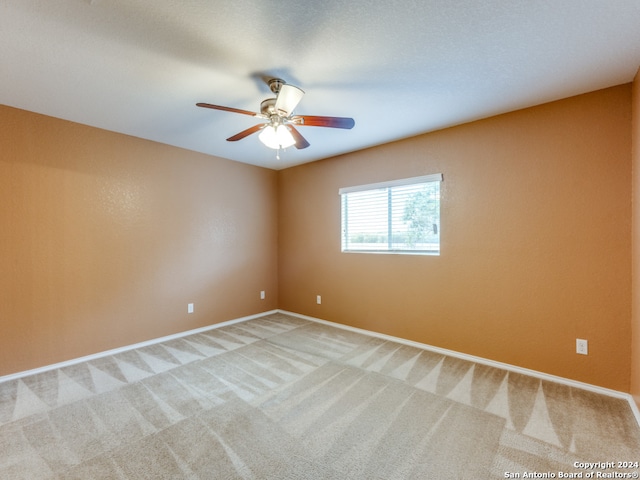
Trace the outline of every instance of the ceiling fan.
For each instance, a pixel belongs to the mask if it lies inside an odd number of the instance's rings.
[[[293,111],[304,95],[304,91],[296,86],[290,85],[278,78],[273,78],[268,81],[269,89],[277,96],[261,101],[260,113],[235,108],[197,102],[196,106],[243,114],[263,119],[266,121],[253,126],[228,138],[227,141],[237,141],[261,130],[259,138],[267,147],[275,149],[286,148],[294,145],[298,149],[307,148],[310,144],[299,132],[296,127],[301,126],[309,126],[351,129],[356,124],[352,118],[323,116],[293,115]]]

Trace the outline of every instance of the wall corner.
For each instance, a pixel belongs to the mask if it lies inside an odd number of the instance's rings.
[[[631,147],[632,153],[632,255],[632,300],[631,333],[631,369],[630,392],[636,404],[640,410],[640,67],[632,83],[632,116],[631,133],[632,143]]]

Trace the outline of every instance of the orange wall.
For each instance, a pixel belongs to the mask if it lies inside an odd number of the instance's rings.
[[[6,107],[0,107],[0,376],[276,308],[277,304],[277,174],[273,171],[233,162]],[[187,303],[195,303],[195,313],[187,315]],[[260,289],[267,291],[267,300],[259,300]]]
[[[365,150],[279,172],[279,307],[288,310],[623,391],[629,391],[631,343],[631,131],[631,86],[623,85]],[[340,187],[432,173],[442,173],[441,256],[340,254]],[[589,340],[589,356],[575,354],[576,337]],[[322,305],[314,302],[322,294]]]
[[[640,409],[640,68],[633,83],[632,100],[632,132],[633,180],[633,233],[632,237],[633,277],[632,336],[631,381],[631,393]]]

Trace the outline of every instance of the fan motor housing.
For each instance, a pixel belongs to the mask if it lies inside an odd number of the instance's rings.
[[[270,98],[261,102],[261,104],[260,109],[262,114],[271,116],[272,115],[277,113],[275,109],[276,98]]]

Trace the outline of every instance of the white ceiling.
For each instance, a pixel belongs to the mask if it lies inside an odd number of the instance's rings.
[[[640,65],[640,0],[325,0],[321,1],[268,0],[0,0],[0,103],[23,109],[250,164],[279,169],[344,153],[493,115],[631,81]],[[276,152],[263,146],[255,134],[235,143],[224,139],[259,122],[250,116],[195,107],[198,101],[257,111],[262,100],[272,96],[262,77],[277,76],[307,92],[294,113],[305,115],[349,116],[356,120],[352,130],[300,126],[299,130],[312,145],[305,150],[287,149],[276,160]]]

